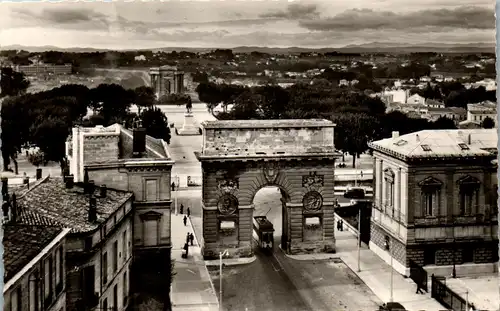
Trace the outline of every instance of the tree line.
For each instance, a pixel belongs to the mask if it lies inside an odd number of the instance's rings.
[[[35,166],[40,162],[57,161],[63,168],[65,161],[65,144],[73,126],[94,126],[99,125],[108,126],[118,122],[130,128],[134,122],[140,120],[145,128],[148,135],[163,139],[169,144],[171,135],[168,120],[164,113],[155,106],[157,102],[156,97],[152,89],[144,86],[133,89],[125,89],[121,86],[116,84],[103,84],[91,89],[82,85],[71,84],[45,91],[32,94],[25,94],[21,87],[17,86],[18,92],[2,92],[1,123],[2,155],[4,162],[3,170],[8,170],[12,161],[17,175],[17,156],[24,146],[35,145],[39,148],[42,160],[38,157],[33,157],[36,161]],[[133,113],[129,110],[134,103],[139,107],[138,113]],[[95,112],[88,118],[88,110]]]
[[[210,83],[200,83],[196,90],[201,101],[205,102],[209,110],[220,120],[282,119],[326,119],[331,120],[336,124],[335,137],[336,148],[344,152],[353,155],[353,168],[357,156],[368,150],[368,142],[390,136],[393,131],[399,131],[402,135],[408,133],[426,129],[452,129],[457,128],[451,119],[441,118],[434,122],[424,119],[413,119],[398,111],[387,113],[385,104],[377,97],[372,97],[354,89],[336,88],[321,83],[315,84],[296,84],[286,89],[276,85],[270,85],[251,87]],[[223,111],[218,113],[214,112],[214,108],[221,103]]]

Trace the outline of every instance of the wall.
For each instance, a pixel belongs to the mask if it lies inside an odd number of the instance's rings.
[[[308,252],[335,252],[333,201],[335,197],[333,192],[334,184],[334,161],[304,161],[294,163],[280,162],[277,175],[269,181],[264,173],[266,165],[262,162],[221,164],[202,163],[203,173],[203,222],[204,254],[207,258],[218,253],[219,249],[229,247],[231,255],[237,257],[252,256],[253,204],[254,195],[264,186],[277,186],[282,189],[287,196],[283,216],[288,224],[287,232],[283,232],[288,238],[288,247],[287,251],[294,254]],[[220,183],[225,180],[237,180],[239,186],[229,193],[238,200],[238,210],[232,216],[222,216],[217,207],[219,199],[224,196],[224,191],[219,188]],[[234,220],[236,225],[239,243],[237,247],[231,243],[222,245],[222,232],[219,228],[219,220]],[[317,212],[309,212],[304,210],[302,201],[305,194],[312,190],[319,192],[323,198],[323,208]],[[308,216],[320,217],[321,225],[316,232],[308,232],[305,242],[303,231],[304,218]],[[323,184],[307,188],[303,186],[303,176],[309,176],[310,172],[323,177]],[[229,178],[229,173],[235,175]],[[230,172],[227,167],[231,167]]]
[[[287,154],[293,153],[297,154],[314,153],[334,153],[333,139],[334,127],[325,127],[323,128],[278,128],[262,129],[254,128],[228,129],[204,129],[204,138],[203,155],[210,155],[237,154],[241,155],[278,154],[282,153]]]
[[[43,288],[46,278],[51,277],[53,286],[51,290],[53,294],[53,298],[50,305],[38,310],[49,311],[66,311],[66,263],[65,240],[63,239],[58,243],[39,261],[28,270],[16,283],[16,284],[4,293],[4,301],[3,310],[7,311],[11,311],[11,298],[13,293],[16,292],[19,287],[21,288],[22,306],[22,311],[34,310],[34,280],[36,280],[35,273],[38,272],[39,278],[42,278],[39,283],[40,288]],[[58,282],[56,275],[56,269],[55,265],[59,262],[56,259],[59,249],[62,249],[63,258],[62,271],[62,283]],[[44,271],[45,261],[49,260],[49,258],[53,258],[53,272],[50,276],[47,271]],[[39,307],[43,303],[45,294],[43,290],[40,297],[39,295]],[[58,284],[61,284],[60,291],[57,293],[56,289]],[[17,311],[21,311],[19,307]]]

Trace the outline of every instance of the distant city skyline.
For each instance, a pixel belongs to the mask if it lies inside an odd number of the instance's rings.
[[[420,1],[400,0],[356,0],[344,1],[322,0],[287,1],[241,1],[237,0],[187,1],[172,1],[158,2],[116,2],[4,3],[0,4],[0,46],[14,45],[37,46],[51,45],[63,48],[80,47],[107,49],[145,49],[166,47],[229,48],[238,46],[301,47],[319,48],[324,47],[340,48],[345,46],[379,42],[390,44],[423,44],[431,42],[440,42],[444,44],[495,43],[495,2],[488,0],[424,0]]]

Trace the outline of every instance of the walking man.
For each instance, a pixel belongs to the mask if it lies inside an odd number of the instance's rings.
[[[185,214],[183,220],[184,226],[187,226],[187,218]]]
[[[194,237],[193,233],[189,233],[189,239],[192,247],[193,245],[194,247],[193,241],[194,243]]]
[[[189,247],[188,243],[185,243],[184,248],[183,248],[185,251],[185,258],[189,257],[188,256],[188,251]]]
[[[189,243],[190,239],[190,234],[188,231],[186,238],[186,243]]]
[[[190,209],[191,208],[187,207],[187,217],[190,217]]]
[[[180,206],[180,213],[183,214],[183,211],[184,207],[182,203]]]

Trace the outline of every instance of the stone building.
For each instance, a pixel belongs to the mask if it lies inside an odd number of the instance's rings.
[[[134,279],[134,284],[138,284],[138,290],[148,290],[146,286],[151,286],[150,291],[168,290],[170,285],[163,286],[166,279],[160,272],[164,269],[166,274],[170,269],[170,257],[171,243],[170,236],[171,178],[171,169],[174,162],[171,158],[167,149],[167,144],[162,140],[147,136],[144,129],[140,128],[129,130],[120,125],[116,124],[108,127],[82,128],[73,128],[71,140],[67,142],[67,154],[70,165],[70,172],[74,177],[75,181],[83,182],[86,169],[91,180],[98,184],[125,191],[130,191],[134,194],[133,237],[134,261],[134,275],[139,279]],[[147,277],[147,270],[161,282],[155,285],[149,278],[147,282],[141,281],[143,277]]]
[[[150,68],[151,85],[154,91],[158,98],[164,95],[171,94],[176,94],[184,92],[184,72],[178,70],[177,67],[173,66],[163,65],[165,66]]]
[[[14,222],[3,225],[3,242],[4,282],[3,293],[4,301],[3,310],[8,311],[66,311],[65,253],[65,238],[70,230],[53,227],[20,225]]]
[[[65,245],[66,257],[66,305],[68,311],[77,310],[89,310],[95,308],[106,310],[111,308],[116,311],[126,310],[128,304],[129,296],[130,274],[132,259],[132,241],[133,193],[125,191],[110,189],[105,186],[96,187],[91,179],[88,183],[75,183],[71,176],[64,179],[47,177],[40,180],[28,188],[19,189],[17,193],[17,219],[20,224],[66,228],[70,229]]]
[[[369,147],[373,150],[375,195],[371,223],[370,248],[388,263],[393,256],[393,266],[398,272],[408,275],[410,260],[437,274],[450,274],[454,265],[458,274],[464,274],[496,271],[495,263],[498,259],[497,210],[497,130],[480,130],[427,130],[400,136],[396,131],[391,138],[370,143]]]

